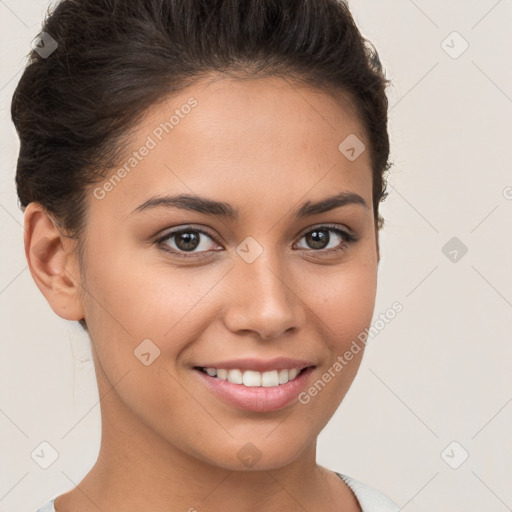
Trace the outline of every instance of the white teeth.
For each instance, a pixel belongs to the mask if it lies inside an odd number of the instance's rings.
[[[268,371],[261,374],[261,384],[263,387],[267,387],[278,386],[279,384],[279,377],[277,369],[272,371]]]
[[[208,375],[237,384],[244,385],[250,387],[273,387],[284,384],[296,378],[300,371],[298,368],[276,370],[261,372],[249,370],[243,371],[239,369],[218,369],[211,367],[203,368]]]
[[[242,384],[243,382],[243,375],[240,369],[232,369],[228,371],[228,373],[227,380],[232,383],[237,384]]]
[[[243,373],[243,385],[250,387],[262,386],[261,385],[262,373],[255,371],[248,370]]]
[[[289,380],[289,373],[288,369],[281,369],[283,370],[279,370],[279,384],[283,384],[288,382]]]

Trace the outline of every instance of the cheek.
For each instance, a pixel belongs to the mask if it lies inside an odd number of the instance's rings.
[[[332,276],[324,281],[316,279],[312,282],[306,282],[310,289],[318,291],[309,293],[309,305],[315,314],[311,317],[316,326],[317,333],[321,334],[324,344],[322,354],[322,365],[314,381],[299,397],[299,402],[310,417],[315,417],[319,423],[315,426],[320,430],[327,423],[341,403],[351,386],[358,372],[366,346],[358,337],[370,326],[374,309],[376,290],[376,272],[373,265],[362,265],[345,271],[340,271],[337,276]]]
[[[142,399],[150,409],[150,402],[166,400],[162,397],[151,397],[154,389],[166,389],[173,393],[179,391],[179,385],[168,372],[175,376],[177,368],[183,365],[185,357],[190,357],[195,342],[214,319],[213,309],[210,305],[212,289],[226,271],[212,269],[208,272],[202,272],[188,268],[174,268],[162,261],[157,262],[125,257],[116,262],[114,258],[103,260],[101,265],[96,265],[88,277],[90,282],[91,296],[86,314],[91,336],[95,341],[101,363],[111,382],[117,382],[127,371],[131,370],[130,381],[140,374],[143,384],[135,390],[132,399],[126,394],[126,401]],[[146,368],[138,357],[148,352],[152,364]]]
[[[179,321],[199,298],[201,294],[201,289],[193,289],[186,280],[186,271],[173,270],[140,258],[135,254],[131,256],[128,250],[124,254],[116,253],[115,247],[109,247],[102,253],[106,255],[88,268],[88,280],[90,291],[89,307],[94,318],[102,322],[102,327],[111,333],[117,331],[125,338],[134,341],[153,337],[160,339]]]
[[[345,344],[350,342],[371,323],[374,309],[377,286],[376,266],[371,265],[362,265],[342,268],[336,273],[327,273],[323,276],[308,277],[304,284],[304,296],[308,297],[308,305],[313,309],[324,328],[326,338],[333,349],[337,344],[341,350]]]

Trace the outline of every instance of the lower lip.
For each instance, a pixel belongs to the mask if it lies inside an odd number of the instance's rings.
[[[283,408],[296,400],[301,391],[305,386],[310,374],[315,368],[311,367],[305,370],[293,380],[281,385],[269,387],[250,387],[239,384],[235,384],[216,377],[212,377],[200,370],[194,369],[194,371],[212,391],[228,404],[238,408],[254,412],[272,412]]]

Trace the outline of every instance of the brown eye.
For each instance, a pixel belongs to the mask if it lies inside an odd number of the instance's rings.
[[[356,241],[356,237],[338,227],[324,226],[320,226],[304,234],[302,238],[306,241],[307,247],[316,251],[323,251],[327,252],[345,250],[349,244]],[[334,237],[329,233],[335,233]]]
[[[191,231],[183,231],[185,232],[180,232],[173,235],[175,242],[176,246],[181,250],[186,251],[192,251],[198,247],[200,242],[200,236],[198,233]]]
[[[315,230],[308,233],[305,237],[308,245],[315,249],[324,249],[326,245],[330,240],[329,230],[323,229]]]
[[[161,245],[163,250],[184,257],[200,255],[219,249],[211,248],[218,245],[215,239],[208,233],[200,229],[194,228],[186,228],[170,232],[159,238],[154,243]]]

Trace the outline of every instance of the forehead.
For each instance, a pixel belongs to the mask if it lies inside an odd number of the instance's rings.
[[[339,93],[335,96],[317,88],[297,83],[289,78],[279,77],[270,77],[247,79],[226,78],[215,75],[204,79],[181,93],[148,110],[145,122],[146,130],[167,115],[165,111],[185,109],[186,102],[194,98],[198,104],[190,113],[180,117],[188,120],[177,130],[172,130],[182,134],[182,140],[196,138],[198,143],[240,148],[250,152],[258,145],[268,144],[269,149],[279,145],[281,150],[292,149],[294,143],[302,148],[334,144],[340,136],[358,133],[364,139],[363,131],[353,105],[345,94]]]
[[[278,77],[270,77],[244,80],[214,76],[200,81],[152,106],[134,132],[130,149],[125,158],[109,174],[111,184],[104,199],[92,207],[107,208],[113,205],[126,215],[152,194],[177,193],[199,194],[225,200],[234,195],[243,203],[258,206],[258,198],[263,195],[272,201],[297,200],[309,193],[308,197],[330,195],[339,190],[350,190],[361,195],[371,204],[371,170],[369,150],[364,150],[356,160],[349,160],[340,148],[346,140],[360,142],[361,147],[368,146],[364,131],[352,105],[342,96],[334,96],[318,89]]]

